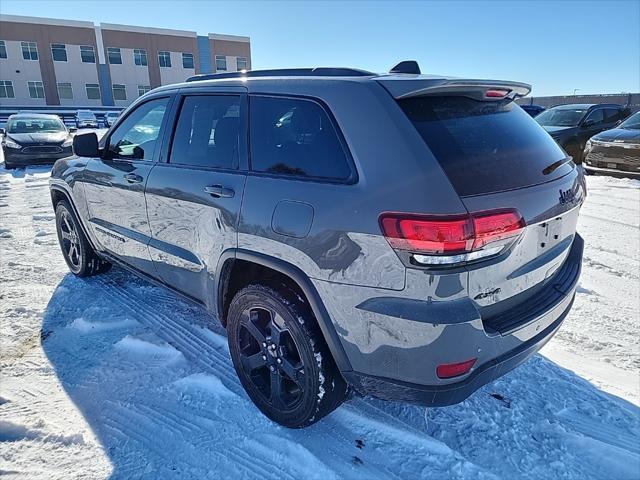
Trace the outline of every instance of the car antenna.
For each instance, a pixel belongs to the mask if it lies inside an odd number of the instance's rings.
[[[421,74],[421,70],[416,60],[408,60],[406,61],[402,61],[396,65],[391,69],[389,73],[394,74]]]

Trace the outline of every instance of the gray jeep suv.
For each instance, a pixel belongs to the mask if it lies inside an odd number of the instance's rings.
[[[403,63],[389,74],[380,75],[353,69],[296,69],[195,76],[182,84],[160,87],[137,99],[99,141],[93,132],[74,137],[75,157],[59,160],[53,168],[50,187],[61,248],[70,270],[79,277],[102,273],[114,263],[166,287],[213,313],[226,328],[233,365],[248,395],[265,415],[288,428],[308,426],[339,406],[349,392],[434,406],[453,405],[526,360],[554,335],[571,308],[580,271],[583,243],[576,230],[579,209],[586,195],[583,175],[549,135],[513,101],[531,89],[522,83],[425,76]]]

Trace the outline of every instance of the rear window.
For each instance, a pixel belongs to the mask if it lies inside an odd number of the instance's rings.
[[[561,163],[566,156],[549,135],[525,112],[512,101],[494,102],[483,102],[464,97],[417,97],[399,100],[400,105],[442,167],[459,195],[464,196],[483,194],[538,184],[558,178],[571,170],[571,163]]]

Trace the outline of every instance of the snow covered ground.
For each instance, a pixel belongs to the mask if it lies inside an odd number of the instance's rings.
[[[458,405],[436,410],[366,399],[353,399],[320,423],[302,431],[285,430],[260,415],[244,393],[233,371],[223,331],[199,309],[116,268],[107,275],[82,280],[69,274],[58,248],[47,184],[50,169],[43,167],[7,172],[0,167],[0,473],[8,478],[67,479],[269,478],[284,479],[378,478],[481,479],[640,479],[640,279],[640,182],[602,177],[588,177],[589,195],[578,226],[586,241],[584,268],[575,306],[558,335],[532,360]]]

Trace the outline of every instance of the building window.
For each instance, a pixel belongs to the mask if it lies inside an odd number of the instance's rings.
[[[166,51],[160,51],[158,55],[159,61],[159,66],[162,67],[171,67],[171,61],[170,52]]]
[[[5,41],[0,40],[0,59],[6,59],[7,57],[7,53]]]
[[[119,48],[109,47],[108,49],[107,47],[108,60],[109,64],[122,64],[121,49]]]
[[[216,67],[216,71],[226,71],[227,69],[227,65],[226,56],[216,55],[215,57]]]
[[[72,84],[68,82],[62,82],[57,84],[58,93],[59,99],[73,99],[73,97]]]
[[[237,70],[246,70],[247,68],[247,58],[245,57],[237,57],[236,61],[237,65]]]
[[[85,85],[86,89],[87,99],[92,100],[100,100],[101,96],[100,91],[99,84],[87,84]]]
[[[150,91],[151,89],[152,88],[148,85],[138,85],[138,95],[141,96]]]
[[[182,64],[183,68],[188,69],[194,69],[194,57],[192,53],[182,53]]]
[[[12,81],[0,81],[0,98],[15,98],[15,95],[13,86]]]
[[[134,61],[135,65],[142,66],[147,66],[147,54],[146,50],[142,49],[134,49]]]
[[[62,44],[51,44],[51,48],[53,60],[56,61],[66,62],[67,58],[66,45]]]
[[[113,84],[112,87],[114,100],[127,100],[126,93],[126,88],[124,84]]]
[[[37,46],[35,42],[21,42],[22,54],[24,60],[38,60]]]
[[[96,63],[95,55],[95,51],[93,46],[80,46],[81,60],[84,63]]]
[[[29,81],[28,86],[30,98],[43,98],[45,97],[44,93],[43,82],[41,81]]]

